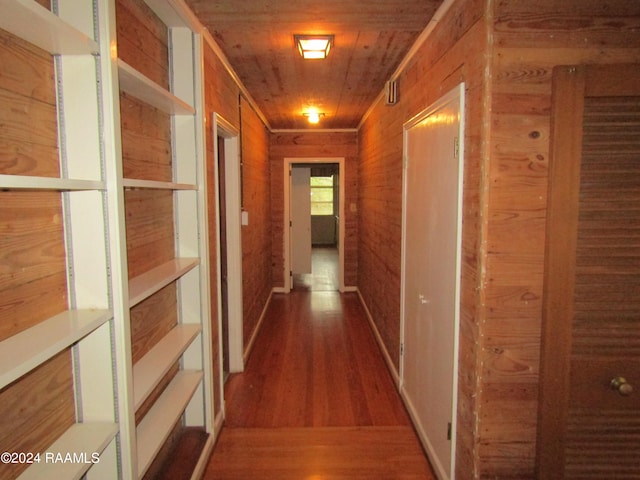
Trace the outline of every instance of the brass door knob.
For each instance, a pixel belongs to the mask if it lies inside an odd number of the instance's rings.
[[[612,379],[610,383],[612,389],[616,390],[621,396],[629,396],[633,393],[633,388],[631,384],[629,384],[625,378],[621,376],[619,376]]]

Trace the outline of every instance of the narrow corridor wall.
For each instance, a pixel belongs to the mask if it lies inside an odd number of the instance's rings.
[[[248,225],[242,226],[243,314],[244,318],[243,327],[244,346],[246,350],[255,331],[272,289],[271,272],[272,235],[271,228],[270,170],[269,161],[269,139],[267,129],[260,118],[245,98],[241,96],[240,103],[241,120],[242,192],[242,208],[248,215]]]
[[[398,79],[399,102],[394,106],[376,105],[360,130],[360,192],[358,286],[393,360],[399,359],[401,219],[402,191],[402,124],[462,80],[466,85],[465,170],[463,204],[463,247],[457,461],[456,478],[535,478],[538,382],[544,250],[552,68],[560,64],[640,62],[640,6],[636,2],[563,0],[544,0],[537,2],[478,0],[456,0]]]

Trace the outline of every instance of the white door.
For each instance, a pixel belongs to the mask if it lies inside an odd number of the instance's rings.
[[[312,246],[311,235],[311,206],[310,183],[310,168],[306,167],[292,167],[291,172],[290,217],[291,267],[292,274],[301,274],[312,273],[311,250]]]
[[[405,152],[403,232],[402,325],[403,354],[401,361],[401,392],[423,443],[440,478],[452,478],[454,470],[457,350],[459,303],[461,204],[461,178],[462,164],[461,137],[462,85],[445,96],[405,126]]]

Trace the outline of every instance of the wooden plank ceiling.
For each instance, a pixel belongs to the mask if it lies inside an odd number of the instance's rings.
[[[189,5],[217,42],[272,129],[326,128],[331,129],[356,128],[361,119],[432,17],[443,0],[186,0]],[[327,60],[303,60],[297,52],[293,38],[294,34],[335,34],[335,42]],[[318,126],[310,126],[302,114],[308,107],[315,107],[325,115]]]

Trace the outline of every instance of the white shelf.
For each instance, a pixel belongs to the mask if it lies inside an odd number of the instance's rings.
[[[72,402],[83,409],[78,419],[112,423],[75,423],[41,455],[42,462],[29,466],[20,479],[137,478],[149,469],[177,422],[213,429],[210,309],[203,287],[206,283],[207,239],[199,235],[206,223],[204,118],[200,114],[204,99],[202,68],[203,28],[184,0],[144,0],[169,28],[169,86],[156,83],[136,69],[138,59],[129,64],[115,58],[118,20],[112,0],[51,2],[53,12],[35,0],[0,0],[0,28],[56,57],[54,86],[59,107],[58,130],[68,141],[59,162],[67,167],[51,177],[0,174],[0,189],[12,192],[39,191],[62,193],[65,230],[59,246],[65,249],[66,261],[73,273],[67,280],[67,293],[83,306],[112,305],[111,310],[68,310],[0,342],[0,390],[27,380],[24,376],[57,354],[72,349],[74,389]],[[201,258],[176,258],[134,278],[127,278],[125,189],[144,189],[174,192],[175,256],[191,257],[203,252]],[[163,128],[171,127],[171,158],[175,176],[164,181],[122,178],[122,129],[129,125],[118,116],[121,92],[172,116]],[[177,303],[178,324],[133,366],[131,360],[130,308],[172,283],[179,283]],[[181,369],[152,405],[150,397],[178,362]],[[151,408],[136,428],[136,411],[145,400]],[[47,455],[76,455],[74,461],[46,462]],[[31,432],[21,429],[15,432],[17,439],[26,439]],[[92,466],[93,453],[100,453],[100,465]],[[27,222],[36,229],[36,217]],[[132,52],[131,58],[143,59]]]
[[[23,176],[17,175],[10,175],[0,174],[0,188],[7,189],[55,190],[58,191],[74,191],[97,190],[105,190],[105,183],[101,181],[74,179],[68,179],[53,177]]]
[[[182,0],[145,0],[145,2],[163,22],[168,28],[177,27],[187,27],[197,33],[202,29],[201,23]]]
[[[131,179],[125,178],[123,181],[124,187],[128,188],[143,189],[154,189],[177,190],[196,190],[199,188],[194,184],[190,184],[167,182],[145,180]]]
[[[201,325],[178,325],[172,330],[161,340],[142,358],[133,366],[134,394],[134,409],[137,410],[170,369],[181,356],[201,331]]]
[[[172,429],[182,414],[202,379],[203,375],[201,371],[183,370],[177,374],[151,409],[139,424],[137,432],[138,474],[140,478],[144,475],[156,455],[163,445]]]
[[[80,423],[72,426],[55,442],[44,453],[40,454],[40,462],[32,464],[23,474],[19,476],[19,480],[42,480],[57,479],[74,480],[82,478],[92,465],[92,454],[101,453],[116,435],[118,428],[116,424],[108,423]],[[76,461],[62,462],[53,460],[63,458],[68,454],[76,455]]]
[[[52,54],[80,55],[85,54],[98,54],[99,48],[96,42],[64,21],[47,9],[32,0],[1,0],[0,5],[0,27]]]
[[[109,320],[113,316],[109,310],[70,310],[57,315],[28,329],[0,342],[0,388],[2,388],[87,335]]]
[[[169,114],[182,115],[195,115],[195,110],[193,107],[160,86],[130,66],[120,59],[117,60],[120,86],[121,90],[156,108]]]
[[[129,285],[129,306],[132,307],[144,300],[197,266],[199,263],[199,258],[178,258],[165,263],[141,275],[130,280]]]

